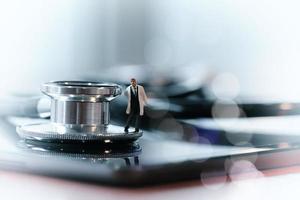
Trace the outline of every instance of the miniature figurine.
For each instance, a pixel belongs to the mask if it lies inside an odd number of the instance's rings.
[[[139,132],[140,118],[143,116],[144,112],[144,106],[146,105],[147,101],[147,97],[144,89],[143,86],[137,84],[136,78],[132,78],[131,81],[131,85],[127,87],[124,93],[128,98],[128,103],[127,107],[126,112],[128,115],[128,117],[124,131],[127,133],[130,125],[133,119],[134,117],[135,119],[135,132]]]

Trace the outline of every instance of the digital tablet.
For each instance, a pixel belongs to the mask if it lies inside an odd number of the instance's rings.
[[[291,146],[285,145],[258,147],[252,146],[238,146],[219,144],[215,144],[208,142],[191,142],[169,138],[159,131],[145,131],[143,137],[138,141],[128,144],[112,144],[108,145],[92,144],[75,144],[43,143],[35,141],[25,141],[20,139],[15,132],[15,125],[19,119],[6,119],[1,120],[0,153],[0,169],[9,170],[70,179],[120,186],[142,186],[150,184],[158,184],[168,182],[198,179],[200,180],[201,174],[205,172],[213,176],[227,176],[231,167],[236,161],[241,160],[251,163],[253,167],[258,170],[262,170],[292,165],[299,162],[300,151],[297,145]],[[32,121],[32,119],[21,119],[22,122]]]

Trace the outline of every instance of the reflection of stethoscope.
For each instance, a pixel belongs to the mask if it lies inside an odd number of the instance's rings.
[[[88,162],[92,164],[109,164],[109,159],[123,159],[125,164],[128,166],[135,165],[139,165],[139,156],[142,150],[138,143],[119,144],[99,145],[87,144],[89,145],[66,144],[52,143],[47,143],[31,140],[26,141],[22,140],[18,142],[17,146],[23,150],[23,153],[27,152],[28,154],[44,158],[50,158],[57,159],[61,158],[64,159],[68,159],[76,161],[81,161]]]

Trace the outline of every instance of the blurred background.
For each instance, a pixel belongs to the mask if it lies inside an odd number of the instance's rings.
[[[140,84],[144,86],[149,99],[140,128],[146,131],[143,138],[150,141],[147,154],[147,145],[142,144],[143,155],[138,147],[132,156],[140,157],[141,164],[148,158],[151,162],[157,159],[169,162],[172,157],[185,159],[198,154],[194,149],[169,145],[170,139],[202,144],[201,153],[205,152],[207,158],[215,156],[212,149],[218,149],[217,145],[245,147],[299,148],[300,122],[300,11],[300,1],[294,0],[0,0],[0,153],[20,146],[20,138],[15,132],[16,126],[49,122],[50,114],[50,99],[41,98],[40,88],[43,83],[53,80],[69,80],[106,81],[120,84],[123,88],[130,84],[130,78],[135,77]],[[127,99],[124,95],[111,103],[110,111],[112,124],[124,126],[127,118],[125,111],[127,104]],[[243,163],[236,162],[230,170],[247,169],[258,172],[254,165],[258,156],[254,154]],[[96,163],[94,157],[88,157],[87,161],[93,164],[107,164],[112,170],[112,166],[128,165],[128,160],[100,159]],[[77,159],[78,152],[83,153],[78,158],[83,160],[88,152],[78,148],[72,152],[58,145],[60,153],[65,151]],[[57,151],[46,144],[46,149],[23,145],[38,151]],[[105,150],[105,156],[116,152]],[[134,164],[139,164],[138,159],[134,158]],[[168,141],[163,145],[156,141]],[[68,158],[64,153],[62,157]]]
[[[272,100],[297,101],[300,96],[300,81],[298,77],[300,60],[300,37],[299,10],[300,2],[291,0],[183,0],[43,0],[0,0],[0,90],[2,95],[17,93],[26,93],[38,94],[41,83],[51,80],[84,79],[100,80],[104,77],[124,81],[133,76],[140,80],[147,80],[151,82],[160,81],[169,76],[194,81],[208,81],[209,86],[215,95],[234,97],[238,95],[265,98]]]

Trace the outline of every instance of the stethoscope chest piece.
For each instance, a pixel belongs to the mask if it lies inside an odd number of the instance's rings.
[[[138,138],[142,136],[142,132],[124,132],[123,127],[110,124],[109,102],[122,93],[122,90],[120,86],[115,84],[106,84],[95,82],[71,81],[56,81],[54,82],[45,83],[42,87],[42,92],[51,98],[51,121],[47,123],[22,125],[17,127],[17,131],[20,137],[26,140],[35,140],[47,142],[72,143],[100,142],[103,143],[125,143],[137,140]]]

